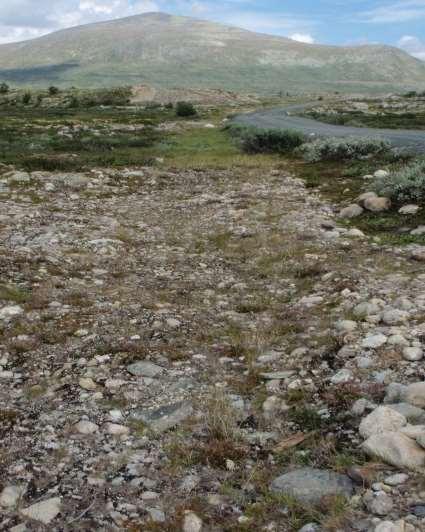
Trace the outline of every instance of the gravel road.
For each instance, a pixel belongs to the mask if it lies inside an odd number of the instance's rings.
[[[407,148],[421,153],[425,153],[425,131],[417,130],[400,130],[384,129],[362,128],[332,125],[295,115],[313,104],[305,104],[303,105],[295,105],[283,108],[268,109],[238,116],[233,121],[236,123],[255,126],[263,128],[296,129],[308,135],[314,135],[328,137],[344,137],[349,136],[385,138],[392,142],[393,146]]]

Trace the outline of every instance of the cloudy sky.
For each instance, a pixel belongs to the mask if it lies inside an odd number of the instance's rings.
[[[247,29],[286,36],[302,41],[332,44],[345,44],[382,43],[396,45],[425,61],[425,0],[0,0],[0,43],[18,41],[42,35],[61,28],[152,11],[160,11],[203,18],[236,25]]]

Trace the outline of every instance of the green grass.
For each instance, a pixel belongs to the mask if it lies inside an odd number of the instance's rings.
[[[232,167],[269,168],[279,162],[275,156],[261,155],[254,158],[241,154],[236,144],[231,141],[227,133],[219,128],[187,127],[180,128],[179,132],[165,132],[154,129],[158,124],[171,121],[185,123],[183,119],[176,118],[174,110],[161,107],[137,108],[97,107],[72,109],[64,108],[10,107],[0,109],[0,157],[2,162],[27,171],[84,171],[96,167],[124,167],[156,164],[156,158],[164,158],[166,166],[178,168],[227,168]],[[224,110],[212,109],[200,112],[198,119],[219,120]],[[59,134],[64,127],[72,134],[72,138]],[[138,127],[137,131],[128,130],[128,125]]]

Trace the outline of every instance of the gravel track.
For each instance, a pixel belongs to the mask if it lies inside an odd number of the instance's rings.
[[[299,113],[313,104],[304,104],[302,105],[295,105],[283,108],[277,108],[264,110],[238,116],[233,120],[236,123],[264,128],[295,129],[309,135],[314,135],[328,137],[344,137],[351,136],[362,137],[366,136],[378,138],[387,138],[394,146],[411,149],[420,153],[425,153],[425,131],[417,130],[399,130],[385,129],[363,128],[332,125],[295,115],[294,113]]]

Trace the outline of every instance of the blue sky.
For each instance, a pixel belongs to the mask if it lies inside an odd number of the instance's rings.
[[[302,41],[338,45],[372,43],[384,43],[398,46],[425,61],[425,0],[0,0],[0,42],[9,42],[31,38],[65,27],[115,18],[151,11],[161,11],[218,21],[257,31],[291,37]]]

